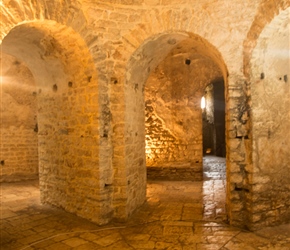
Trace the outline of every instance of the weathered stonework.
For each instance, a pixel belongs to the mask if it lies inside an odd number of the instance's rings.
[[[289,53],[282,53],[286,58],[275,61],[278,57],[270,50],[281,49],[289,52],[289,43],[284,42],[289,35],[289,0],[283,0],[241,1],[186,0],[178,1],[133,0],[97,1],[84,0],[20,1],[3,0],[1,6],[1,48],[3,53],[12,55],[25,64],[33,75],[36,88],[38,136],[38,159],[42,200],[101,224],[114,219],[125,220],[145,201],[146,187],[146,164],[145,139],[155,131],[167,138],[173,137],[167,148],[192,145],[194,154],[183,154],[190,148],[174,151],[174,159],[190,161],[200,161],[202,154],[201,136],[202,132],[202,118],[199,103],[206,86],[216,77],[223,77],[225,89],[226,113],[227,191],[227,213],[230,224],[252,229],[289,221],[289,132]],[[8,156],[3,157],[5,141],[1,141],[1,160],[8,162]],[[197,66],[189,75],[183,70]],[[154,125],[148,122],[153,115],[157,118]],[[176,94],[171,95],[167,89],[172,87]],[[33,142],[34,131],[27,135]],[[194,143],[185,142],[185,134]],[[170,158],[167,153],[162,156],[166,161]],[[188,96],[192,97],[192,105],[186,106],[190,102]],[[184,129],[192,126],[195,132]],[[170,110],[178,114],[168,116]],[[182,125],[176,126],[178,120],[182,120]],[[190,67],[184,60],[190,59]],[[1,130],[1,134],[13,133]],[[178,53],[182,61],[178,62]],[[165,78],[160,78],[163,71]]]
[[[251,63],[252,71],[251,93],[252,105],[252,128],[253,142],[252,146],[253,168],[250,178],[250,186],[253,191],[251,211],[251,222],[254,228],[258,228],[262,226],[274,225],[282,222],[289,218],[290,211],[289,166],[290,116],[289,110],[290,90],[288,78],[290,72],[289,51],[289,39],[290,35],[289,16],[290,12],[286,10],[282,12],[269,24],[265,28],[261,34],[256,47],[253,52]]]
[[[197,179],[202,179],[202,159],[203,155],[202,144],[202,125],[200,101],[205,89],[206,85],[217,78],[222,77],[221,71],[215,63],[204,56],[201,44],[195,44],[190,39],[179,43],[172,49],[170,53],[158,66],[151,74],[146,83],[145,88],[145,113],[146,118],[145,122],[146,134],[146,166],[173,167],[180,165],[188,165],[195,168],[193,176],[199,171],[200,175]],[[194,54],[190,50],[191,45],[196,48]],[[203,72],[197,75],[196,71]],[[174,43],[174,41],[168,40],[168,42]],[[177,166],[176,171],[181,170]]]
[[[1,168],[1,181],[15,181],[38,178],[38,143],[37,134],[38,130],[37,117],[37,109],[36,90],[34,80],[32,75],[28,68],[14,57],[1,53],[1,71],[3,75],[1,83],[1,150],[0,154]]]

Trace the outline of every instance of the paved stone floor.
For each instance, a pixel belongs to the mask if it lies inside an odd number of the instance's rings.
[[[147,201],[132,217],[126,224],[113,223],[105,226],[99,226],[53,207],[40,204],[39,199],[38,181],[31,181],[15,183],[1,183],[1,249],[22,250],[36,249],[57,250],[75,249],[79,250],[102,249],[140,249],[199,250],[203,249],[214,250],[255,250],[259,249],[290,250],[290,224],[269,228],[265,228],[254,233],[229,226],[224,222],[225,216],[225,185],[224,158],[206,157],[204,164],[204,181],[160,181],[148,180]]]

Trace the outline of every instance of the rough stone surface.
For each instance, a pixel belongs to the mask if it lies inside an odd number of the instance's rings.
[[[145,113],[146,118],[145,122],[146,134],[146,162],[147,166],[157,165],[161,166],[165,164],[177,162],[202,163],[202,158],[203,154],[202,147],[202,125],[200,101],[204,93],[205,87],[218,77],[222,77],[222,73],[214,62],[207,58],[202,50],[194,53],[190,51],[192,44],[189,40],[178,44],[162,62],[158,66],[148,79],[145,86]],[[198,70],[201,74],[195,74]]]
[[[33,76],[27,67],[21,62],[14,57],[2,53],[1,56],[1,70],[2,74],[1,89],[1,150],[0,154],[1,166],[1,181],[15,181],[38,178],[38,141],[37,134],[38,130],[37,117],[37,110],[36,89]]]
[[[290,123],[289,103],[290,97],[290,90],[288,77],[290,72],[289,51],[289,40],[290,34],[289,17],[290,11],[284,11],[269,24],[265,28],[261,34],[257,46],[253,52],[252,63],[252,77],[253,81],[251,86],[252,110],[252,122],[253,126],[252,130],[253,140],[253,164],[257,169],[257,174],[251,174],[251,184],[253,188],[259,185],[259,198],[255,199],[252,206],[253,212],[253,216],[260,216],[255,221],[255,227],[257,227],[279,223],[289,218],[290,208],[289,170],[289,163],[290,133],[289,129]],[[264,73],[264,77],[260,76]]]
[[[168,162],[170,154],[160,154],[161,150],[173,149],[172,160],[201,161],[202,153],[201,137],[202,131],[201,114],[197,107],[206,87],[215,76],[223,77],[225,88],[226,116],[227,187],[226,207],[230,223],[239,227],[257,228],[290,220],[289,205],[289,108],[289,0],[233,1],[193,0],[133,0],[95,1],[87,0],[17,1],[3,0],[0,6],[1,16],[1,52],[15,57],[29,69],[34,78],[37,96],[38,151],[41,194],[42,200],[99,223],[105,223],[114,218],[125,220],[144,202],[146,195],[146,155],[145,148],[153,131],[164,136],[168,144],[165,148],[156,148],[155,156],[159,155]],[[1,141],[1,160],[8,163],[3,145],[8,145]],[[156,116],[155,125],[144,122],[152,116]],[[190,59],[191,65],[178,62],[179,58]],[[1,89],[1,103],[8,96]],[[12,131],[6,131],[1,129],[1,134],[12,135]],[[1,165],[2,176],[7,174],[5,168]],[[16,126],[17,134],[21,134],[20,127]],[[29,140],[33,140],[34,132],[29,135]],[[147,117],[145,113],[145,102],[147,106]],[[192,73],[185,72],[190,67]]]
[[[288,250],[290,245],[290,223],[275,227],[268,227],[252,232],[231,226],[223,222],[225,214],[225,158],[206,157],[205,162],[206,181],[164,181],[150,180],[147,185],[148,192],[146,202],[126,223],[111,223],[107,225],[100,226],[49,205],[44,205],[39,202],[39,191],[37,181],[30,181],[14,183],[2,183],[1,229],[0,244],[2,249],[41,249],[45,250],[60,249],[79,249],[88,250],[101,249],[105,250],[114,249],[122,250],[135,249],[184,249],[188,250],[211,249],[219,249],[232,250],[243,249]]]

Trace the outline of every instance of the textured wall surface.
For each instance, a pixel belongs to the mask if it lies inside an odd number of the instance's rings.
[[[289,199],[289,131],[289,68],[289,44],[283,42],[289,34],[289,12],[282,13],[290,6],[289,0],[259,0],[255,1],[227,0],[129,0],[99,1],[87,0],[17,1],[3,0],[1,6],[1,36],[3,52],[14,56],[25,63],[33,75],[36,84],[38,108],[38,136],[40,177],[42,200],[99,223],[105,223],[113,218],[124,220],[146,200],[146,166],[145,137],[149,135],[149,130],[160,132],[172,143],[194,145],[194,156],[190,160],[200,159],[203,146],[195,142],[201,141],[201,114],[197,107],[206,85],[217,76],[224,78],[226,105],[227,198],[226,204],[229,222],[237,226],[252,228],[279,223],[290,219],[288,203],[282,203],[282,199]],[[282,49],[285,59],[278,60],[271,50]],[[270,189],[266,188],[269,176],[274,178]],[[183,62],[186,58],[191,59],[190,67]],[[183,137],[187,132],[190,143]],[[156,123],[149,124],[150,116]],[[269,158],[274,150],[276,157]],[[179,113],[169,115],[169,110]],[[189,68],[191,73],[185,71]]]
[[[252,201],[252,222],[256,223],[256,227],[266,226],[274,222],[282,222],[289,218],[290,210],[290,187],[289,182],[290,167],[289,162],[290,136],[290,132],[289,128],[290,124],[290,90],[288,77],[290,72],[289,49],[290,28],[289,23],[290,11],[284,11],[269,24],[265,28],[261,34],[257,46],[254,50],[252,60],[252,77],[253,81],[251,85],[252,110],[253,156],[253,167],[249,182],[253,194]]]
[[[80,37],[71,29],[54,22],[43,21],[21,24],[12,29],[2,42],[2,50],[26,62],[33,75],[36,83],[38,134],[38,150],[41,197],[43,202],[53,204],[84,217],[100,223],[106,222],[106,214],[112,213],[109,202],[100,205],[100,200],[106,200],[111,190],[105,186],[109,179],[101,175],[98,167],[101,156],[99,149],[98,102],[98,93],[96,83],[96,74],[92,66],[92,59]]]
[[[162,61],[148,79],[145,86],[146,118],[146,135],[147,165],[167,165],[179,162],[187,163],[202,163],[202,123],[200,102],[206,85],[215,79],[223,75],[215,63],[203,56],[201,52],[197,50],[194,54],[190,51],[191,43],[187,42],[185,43],[179,43],[178,47],[172,50],[170,54]]]
[[[1,168],[0,177],[1,181],[15,181],[38,178],[38,154],[37,123],[37,111],[36,90],[33,76],[27,67],[21,62],[14,57],[1,53],[1,72],[5,75],[2,79],[1,84],[1,148],[0,156],[1,161]]]

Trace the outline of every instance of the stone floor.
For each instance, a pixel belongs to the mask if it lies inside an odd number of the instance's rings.
[[[255,250],[259,249],[290,250],[290,224],[277,227],[265,228],[254,233],[238,229],[225,224],[225,167],[224,158],[206,157],[204,163],[204,181],[160,181],[148,180],[147,201],[124,225],[114,223],[104,226],[99,226],[53,207],[39,203],[39,191],[37,181],[1,184],[1,249],[22,250],[36,249],[57,250],[75,249],[79,250],[102,249],[136,249],[199,250],[203,249],[214,250],[218,249],[225,250]]]

